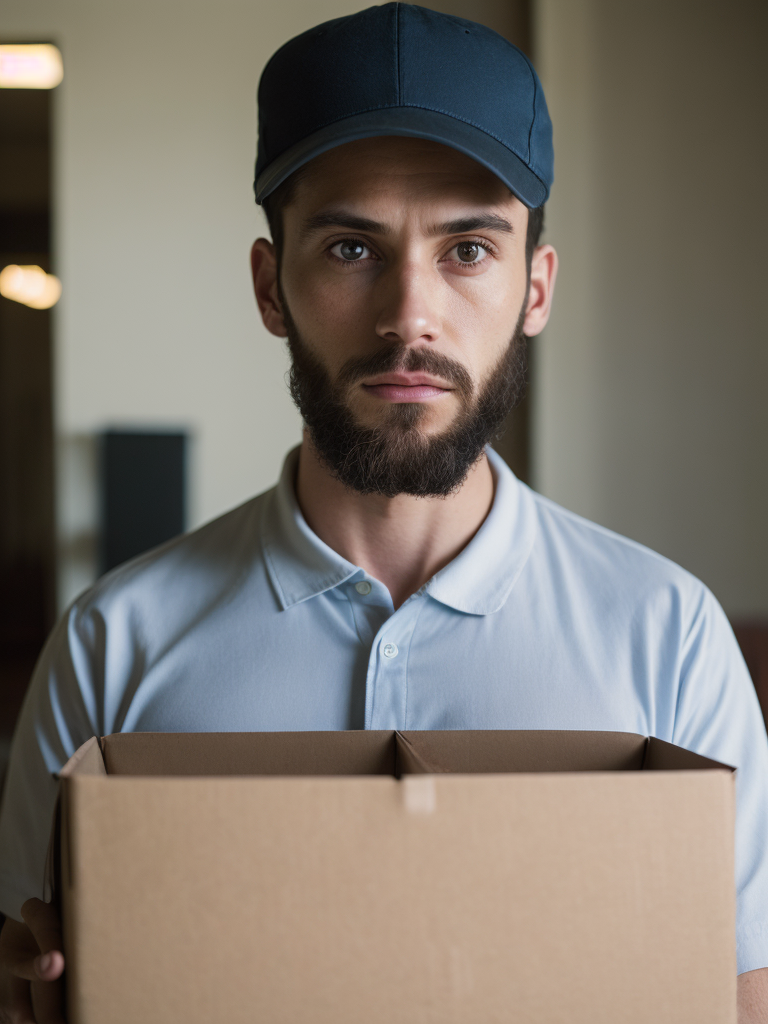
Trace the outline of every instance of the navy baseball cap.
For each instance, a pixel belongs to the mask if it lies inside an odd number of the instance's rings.
[[[259,137],[254,190],[258,204],[301,166],[331,148],[359,139],[378,136],[411,136],[442,143],[469,156],[493,171],[528,208],[537,208],[547,200],[553,179],[552,128],[541,85],[529,58],[500,35],[480,24],[407,3],[388,3],[322,24],[290,40],[273,55],[263,71],[258,89]]]

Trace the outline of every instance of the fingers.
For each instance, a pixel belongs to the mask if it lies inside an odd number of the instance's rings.
[[[63,985],[60,978],[64,968],[64,959],[61,949],[61,932],[57,913],[55,908],[36,899],[26,901],[22,908],[25,924],[9,919],[5,921],[0,942],[0,1024],[65,1024],[63,1010]]]
[[[58,979],[64,971],[64,959],[62,951],[62,940],[60,920],[55,907],[36,898],[32,898],[23,904],[21,910],[22,916],[37,943],[40,955],[35,958],[33,964],[34,973],[29,980],[41,979],[49,982]]]
[[[7,1024],[36,1024],[31,999],[29,982],[20,978],[12,978],[10,985],[10,1002],[5,1011]]]
[[[10,975],[30,981],[35,980],[39,977],[33,962],[40,952],[39,947],[31,931],[26,925],[7,918],[0,939],[0,963],[5,971]]]
[[[33,964],[37,979],[47,982],[53,982],[60,978],[64,970],[64,959],[63,954],[59,951],[52,951],[34,958]]]
[[[38,1024],[65,1024],[63,1009],[63,984],[59,981],[53,982],[33,982],[31,986],[31,995],[34,1012],[33,1020]]]

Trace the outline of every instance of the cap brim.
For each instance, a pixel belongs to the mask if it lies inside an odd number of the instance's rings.
[[[399,136],[423,138],[446,145],[470,157],[489,169],[530,209],[540,207],[548,198],[548,187],[533,172],[524,161],[494,137],[473,125],[447,114],[417,107],[398,106],[360,113],[329,124],[296,144],[271,162],[257,177],[254,188],[257,204],[261,202],[296,170],[324,152],[343,144],[364,138],[384,136]]]

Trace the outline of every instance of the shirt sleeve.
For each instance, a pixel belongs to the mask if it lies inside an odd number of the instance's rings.
[[[98,703],[94,698],[93,675],[82,632],[83,623],[74,606],[64,617],[49,638],[37,664],[14,733],[0,814],[0,911],[17,921],[21,920],[20,906],[30,897],[51,898],[45,887],[47,857],[58,790],[55,776],[79,746],[98,732]]]
[[[768,739],[762,713],[751,678],[727,618],[716,600],[707,589],[703,588],[681,651],[680,682],[673,740],[678,745],[732,766],[736,768],[736,832],[735,841],[737,973],[768,967]]]

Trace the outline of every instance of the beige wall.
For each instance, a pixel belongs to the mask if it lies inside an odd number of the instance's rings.
[[[538,0],[535,30],[538,61],[555,126],[556,181],[550,205],[547,236],[559,249],[562,263],[553,321],[538,345],[534,432],[535,485],[560,503],[657,549],[704,579],[733,616],[768,614],[768,347],[765,292],[767,238],[765,184],[768,80],[765,57],[768,6],[760,0],[646,0]]]

